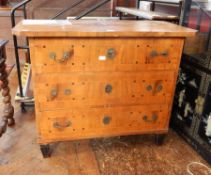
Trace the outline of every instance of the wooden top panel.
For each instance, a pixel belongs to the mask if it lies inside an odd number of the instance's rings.
[[[138,21],[116,20],[23,20],[12,29],[12,33],[17,36],[40,37],[183,37],[194,36],[196,32],[195,30],[176,25],[171,23],[160,21]]]

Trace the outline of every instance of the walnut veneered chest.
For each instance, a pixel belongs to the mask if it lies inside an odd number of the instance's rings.
[[[38,143],[45,144],[57,141],[70,140],[118,135],[141,134],[151,133],[158,134],[162,134],[167,132],[177,76],[185,37],[194,35],[195,31],[169,23],[164,22],[146,21],[111,21],[107,20],[101,21],[88,20],[74,21],[40,21],[24,20],[13,29],[13,33],[17,35],[29,36],[29,38],[35,100],[37,128],[38,130]]]

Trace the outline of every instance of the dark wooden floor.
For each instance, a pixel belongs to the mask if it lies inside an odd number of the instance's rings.
[[[23,114],[20,110],[19,105],[15,104],[15,114],[16,124],[13,128],[9,128],[0,140],[0,175],[96,175],[100,174],[105,175],[187,175],[187,165],[194,161],[206,163],[194,150],[173,131],[171,129],[168,135],[163,146],[159,146],[155,145],[153,136],[133,136],[97,139],[58,143],[51,145],[53,150],[52,157],[48,159],[43,159],[39,149],[39,145],[36,144],[36,140],[35,117],[33,108],[29,109],[27,113]],[[17,86],[16,75],[15,71],[13,70],[10,80],[12,90],[12,94],[14,94]],[[194,175],[207,175],[210,173],[198,166],[196,166],[192,168]],[[0,102],[0,111],[2,106]]]

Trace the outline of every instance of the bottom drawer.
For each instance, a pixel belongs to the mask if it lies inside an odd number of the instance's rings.
[[[168,112],[169,110],[167,105],[148,105],[146,106],[130,106],[116,107],[94,108],[85,109],[83,108],[74,108],[73,110],[63,111],[60,110],[56,111],[48,111],[37,114],[37,123],[40,137],[38,142],[43,143],[56,141],[69,140],[75,140],[79,139],[100,137],[121,135],[125,135],[147,133],[166,132],[168,128],[169,114]]]

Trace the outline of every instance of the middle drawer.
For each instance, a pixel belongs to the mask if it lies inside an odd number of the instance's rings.
[[[112,73],[104,72],[96,74],[97,73],[83,73],[63,74],[51,74],[35,75],[34,79],[35,81],[34,90],[36,101],[39,106],[37,106],[40,111],[48,110],[63,109],[68,109],[74,107],[93,107],[127,105],[150,104],[157,104],[164,103],[168,102],[168,97],[172,94],[174,81],[174,71],[169,71],[151,72],[143,71],[145,72],[134,73]]]

